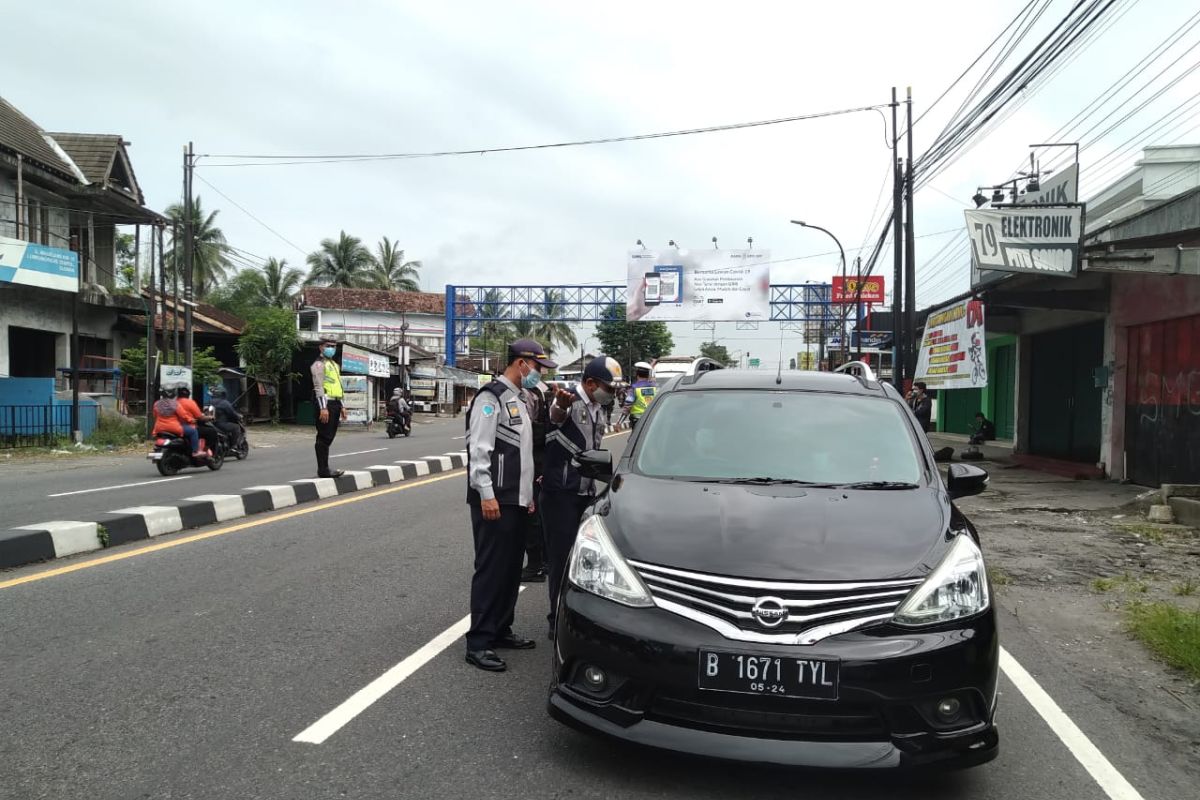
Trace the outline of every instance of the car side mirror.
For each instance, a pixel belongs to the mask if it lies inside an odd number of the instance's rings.
[[[597,450],[587,450],[575,455],[573,459],[581,475],[586,478],[607,482],[611,481],[613,470],[612,455],[610,451],[599,449]]]
[[[979,494],[987,488],[989,480],[989,476],[987,471],[977,466],[969,464],[950,464],[947,470],[947,479],[946,483],[951,499],[954,500]]]

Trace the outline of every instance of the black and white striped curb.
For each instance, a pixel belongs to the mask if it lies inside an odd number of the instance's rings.
[[[329,498],[466,467],[466,452],[456,452],[347,471],[337,478],[318,478],[295,480],[286,484],[250,486],[235,494],[213,494],[190,497],[170,505],[128,507],[104,514],[93,521],[52,521],[0,531],[0,568],[12,567],[146,539],[187,529],[223,522],[245,516],[282,509],[302,503]]]

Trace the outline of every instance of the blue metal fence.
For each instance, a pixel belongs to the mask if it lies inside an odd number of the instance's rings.
[[[0,449],[51,446],[62,439],[69,439],[71,432],[71,420],[72,405],[64,403],[33,405],[0,405]],[[80,429],[88,434],[95,429],[98,421],[99,406],[93,403],[80,403]]]

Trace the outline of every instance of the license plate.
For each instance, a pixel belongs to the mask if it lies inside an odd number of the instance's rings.
[[[701,650],[699,654],[698,685],[700,689],[758,695],[837,700],[840,662],[833,660],[759,655]]]
[[[160,452],[152,452],[147,455],[148,460],[156,461],[161,460],[163,454]]]

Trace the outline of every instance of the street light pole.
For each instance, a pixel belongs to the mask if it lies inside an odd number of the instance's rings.
[[[843,293],[845,290],[845,284],[847,276],[847,266],[844,249],[840,241],[832,232],[822,227],[797,220],[791,220],[792,224],[821,231],[833,239],[839,248],[842,279],[843,277]],[[848,346],[843,316],[842,337],[843,362],[848,361]],[[823,345],[825,333],[825,313],[823,309],[822,314],[821,340]],[[824,353],[820,355],[823,362]]]

